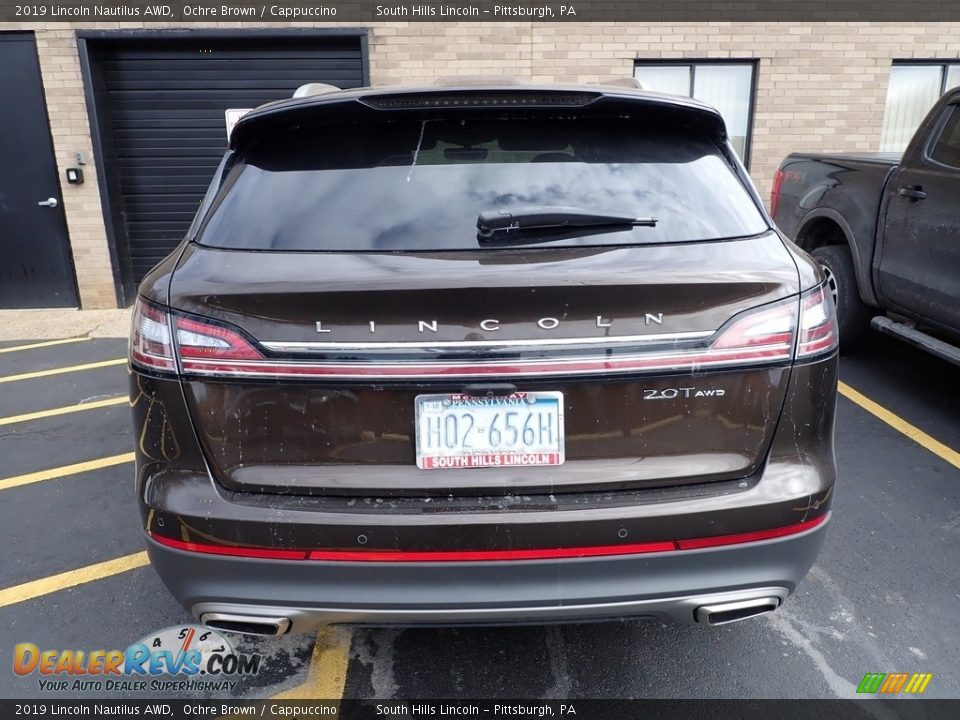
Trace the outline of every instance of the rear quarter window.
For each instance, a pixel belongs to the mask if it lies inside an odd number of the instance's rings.
[[[950,109],[950,115],[931,151],[931,158],[945,165],[960,168],[960,105],[953,105]]]
[[[199,242],[213,247],[286,251],[427,251],[477,249],[477,215],[485,211],[535,205],[571,207],[657,218],[657,226],[537,242],[538,246],[583,246],[711,240],[755,235],[767,229],[766,221],[717,145],[691,131],[626,118],[584,118],[556,115],[551,117],[407,120],[319,125],[265,138],[239,152],[230,165],[201,231]]]

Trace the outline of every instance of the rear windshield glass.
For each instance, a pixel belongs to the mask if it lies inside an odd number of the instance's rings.
[[[561,237],[538,237],[537,246],[575,246],[675,242],[749,236],[767,230],[764,219],[716,145],[690,131],[646,124],[631,118],[535,117],[531,118],[406,120],[303,128],[257,142],[236,157],[212,205],[199,242],[209,246],[243,249],[307,251],[401,251],[477,249],[477,215],[485,211],[535,206],[567,207],[656,219],[656,227],[619,228],[616,232],[567,232]]]

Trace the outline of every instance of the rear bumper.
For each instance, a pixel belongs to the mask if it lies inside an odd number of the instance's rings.
[[[183,551],[147,540],[151,561],[170,591],[199,619],[211,612],[290,619],[290,632],[305,632],[329,623],[402,624],[532,623],[626,617],[646,617],[684,624],[698,623],[697,610],[705,606],[769,597],[771,610],[786,599],[810,569],[824,540],[827,522],[811,530],[788,537],[708,549],[604,557],[519,561],[471,562],[347,562],[291,561],[228,557]]]
[[[147,540],[153,565],[174,596],[197,616],[212,612],[289,618],[291,631],[304,632],[322,623],[443,624],[537,622],[640,616],[693,624],[698,606],[768,596],[779,602],[794,590],[816,558],[827,525],[797,527],[829,513],[835,482],[833,427],[837,369],[835,356],[792,368],[789,388],[764,465],[755,474],[738,479],[675,486],[526,495],[520,492],[485,496],[361,497],[233,492],[213,479],[196,439],[180,429],[192,427],[178,382],[135,374],[134,416],[139,438],[136,486],[143,525],[149,536],[167,538],[168,544]],[[706,548],[698,540],[735,536],[738,543]],[[583,548],[613,548],[624,553],[585,557],[578,554]],[[382,553],[405,553],[404,561],[382,559]],[[795,533],[773,538],[771,531],[794,527]],[[688,457],[693,472],[698,458]],[[724,415],[716,423],[731,425]]]

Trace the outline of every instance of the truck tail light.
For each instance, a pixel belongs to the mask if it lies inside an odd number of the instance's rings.
[[[800,316],[796,357],[800,359],[833,352],[838,346],[838,332],[836,312],[832,297],[822,285],[803,294],[800,303]]]
[[[782,186],[784,178],[784,173],[782,169],[778,169],[775,174],[772,186],[770,204],[770,213],[771,217],[775,217],[779,205]]]

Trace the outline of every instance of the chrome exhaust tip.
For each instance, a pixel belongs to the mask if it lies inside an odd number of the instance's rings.
[[[213,629],[254,636],[277,636],[285,634],[291,628],[291,619],[284,617],[272,617],[231,613],[208,612],[201,614],[200,619],[202,624]]]
[[[696,609],[695,616],[698,623],[710,625],[723,625],[754,617],[771,612],[779,607],[781,600],[776,597],[760,597],[734,602],[720,603],[702,606]]]

